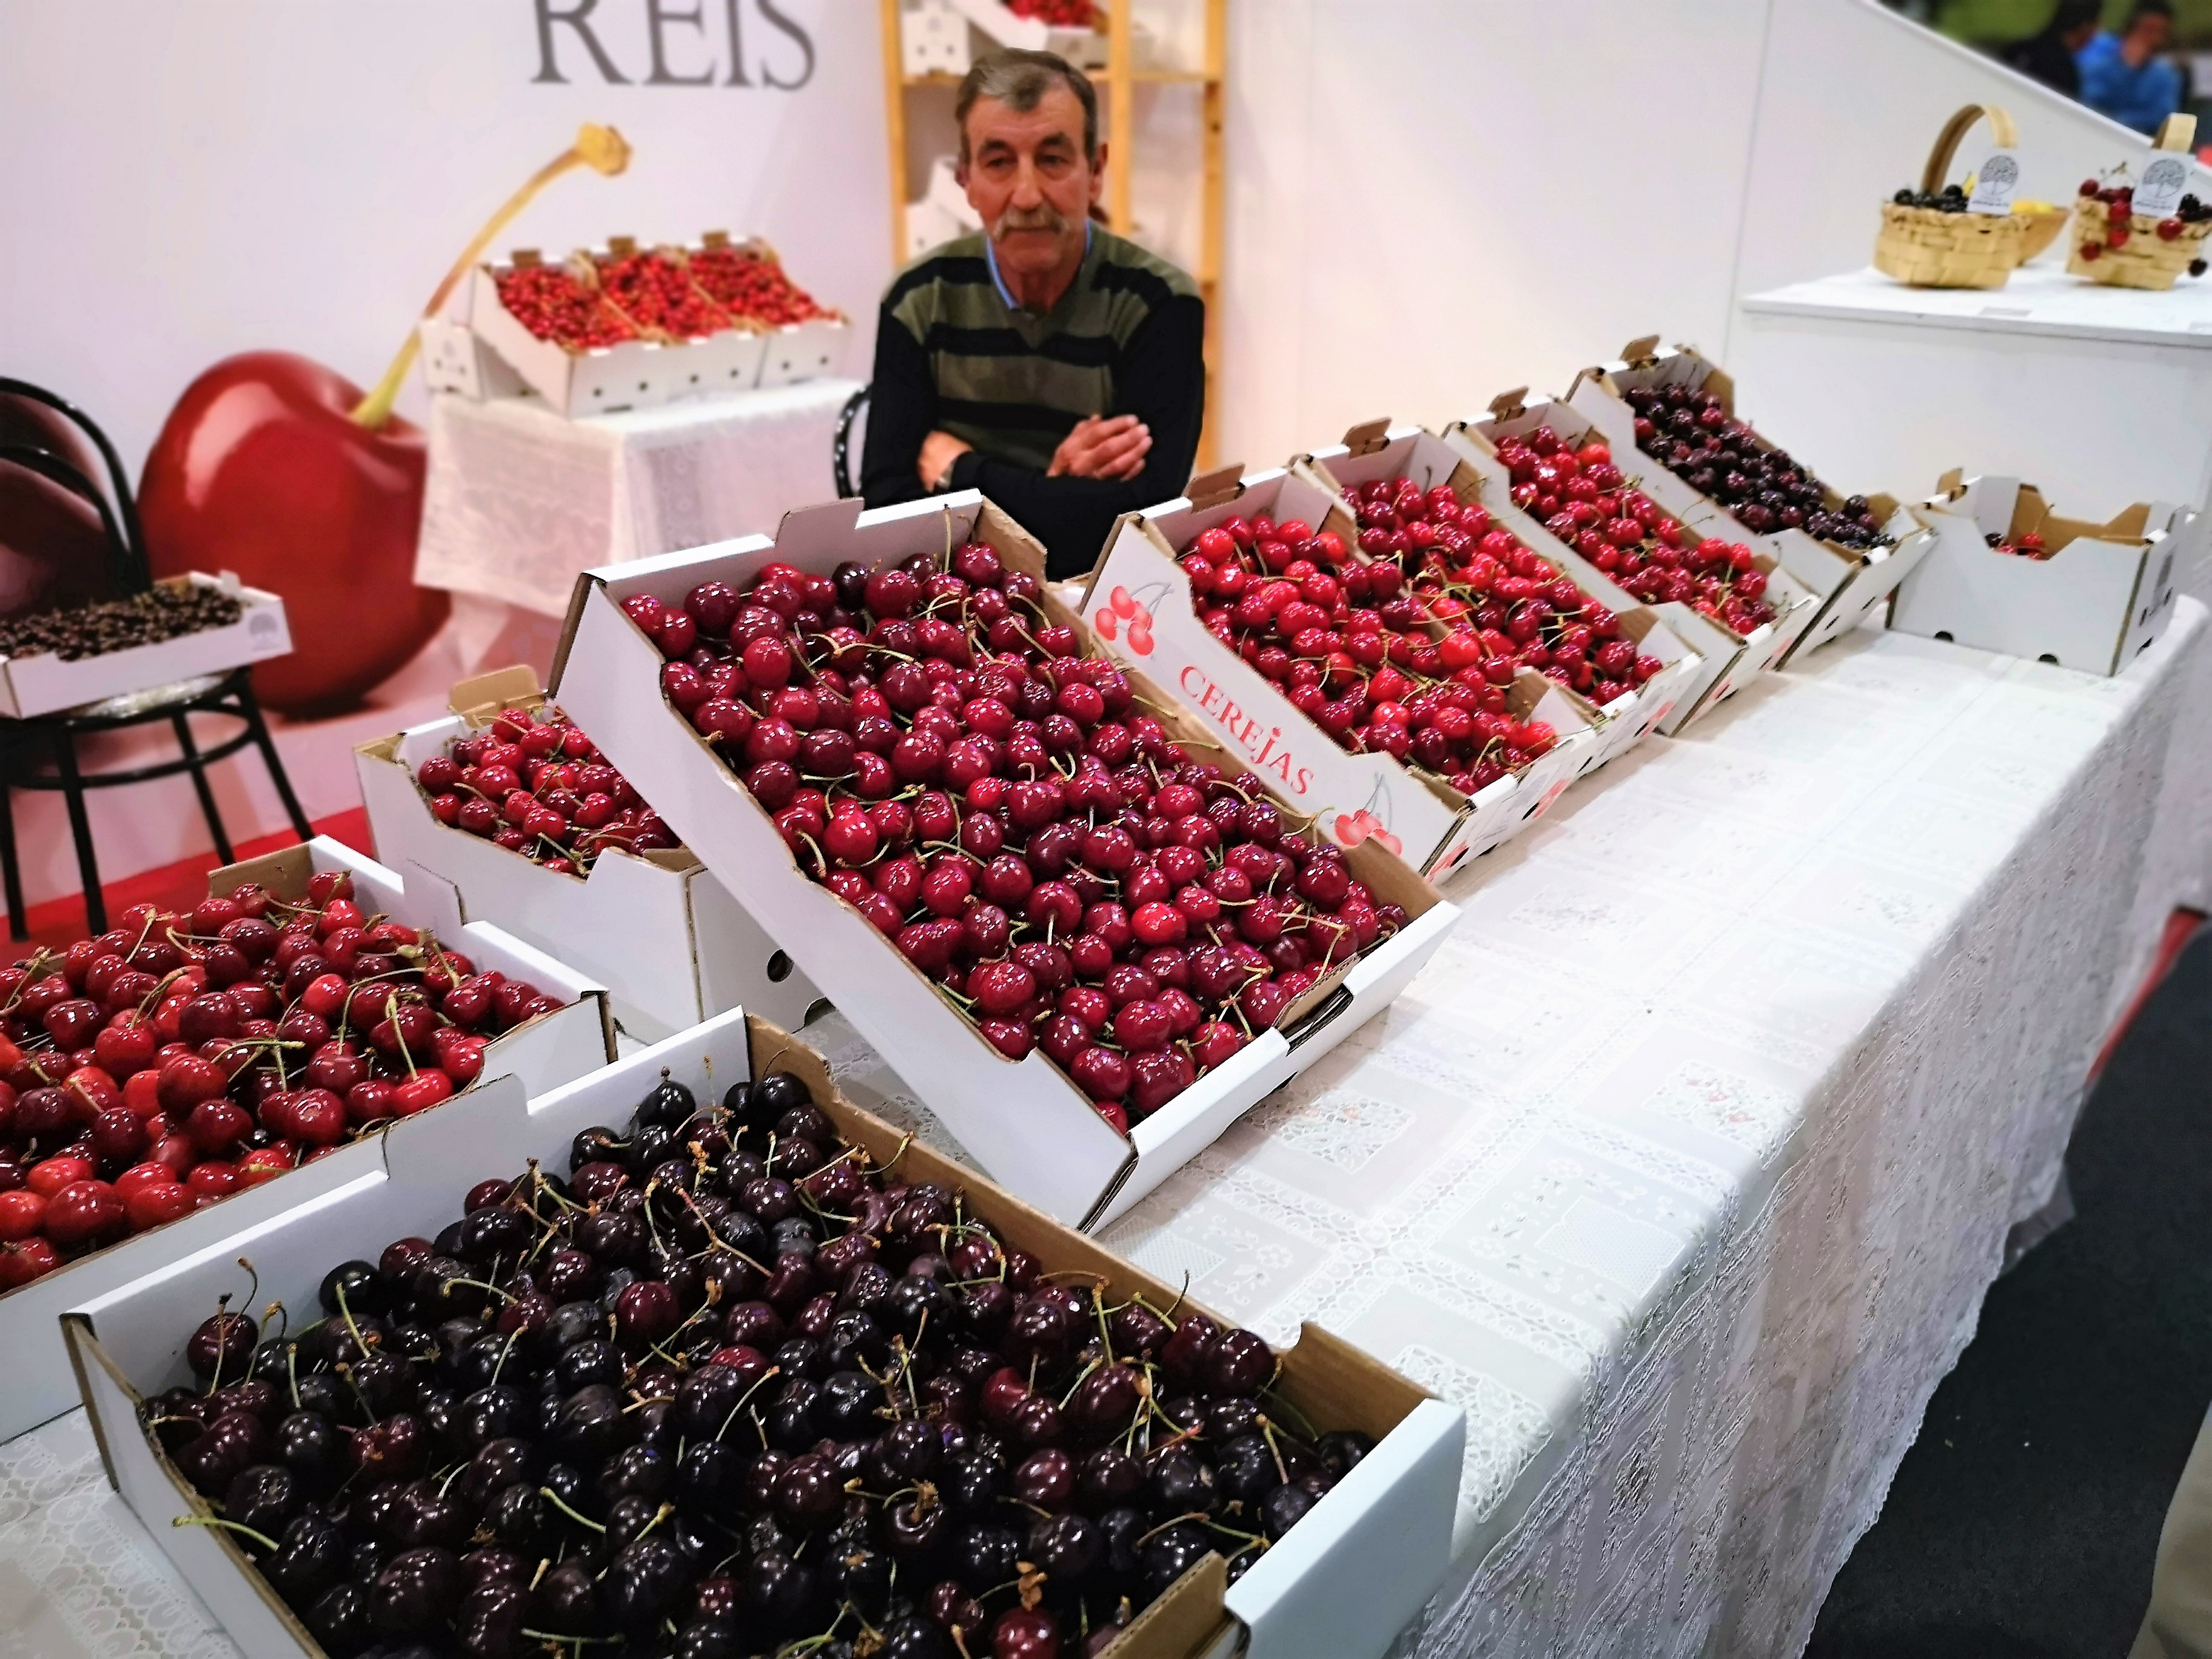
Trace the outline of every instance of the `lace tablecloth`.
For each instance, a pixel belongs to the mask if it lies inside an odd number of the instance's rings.
[[[672,403],[658,408],[569,421],[534,398],[434,398],[429,428],[429,458],[416,580],[553,616],[564,615],[578,571],[773,530],[785,512],[831,495],[831,443],[836,416],[858,383],[834,379]]]
[[[1933,1389],[1968,1339],[2012,1222],[2039,1207],[2055,1182],[2087,1064],[2175,902],[2203,902],[2212,863],[2212,629],[2185,599],[2166,639],[2118,680],[2096,680],[1900,635],[1861,633],[1742,694],[1683,742],[1655,741],[1568,793],[1539,827],[1455,880],[1462,927],[1400,1003],[1241,1122],[1113,1229],[1112,1244],[1277,1341],[1316,1319],[1468,1407],[1469,1431],[1453,1576],[1401,1648],[1425,1655],[1789,1656],[1801,1650],[1833,1573],[1875,1516]],[[0,1448],[0,1652],[197,1655],[232,1651],[106,1488],[80,1413]],[[835,1015],[810,1029],[855,1097],[943,1137]]]

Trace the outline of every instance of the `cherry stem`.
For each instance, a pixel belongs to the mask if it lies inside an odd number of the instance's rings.
[[[221,1528],[242,1534],[273,1553],[280,1549],[278,1543],[260,1532],[239,1522],[213,1516],[179,1516],[173,1518],[171,1524],[175,1528],[196,1525]]]
[[[580,128],[574,144],[532,175],[478,231],[437,288],[423,313],[426,319],[439,316],[456,287],[497,234],[530,204],[538,193],[562,173],[583,165],[607,177],[624,171],[630,158],[629,147],[615,129],[587,124]],[[379,384],[351,411],[350,419],[367,429],[380,430],[390,422],[394,404],[419,347],[420,331],[412,331]]]
[[[539,1492],[564,1514],[575,1522],[604,1534],[605,1530],[603,1525],[578,1512],[567,1503],[549,1486],[541,1486]]]

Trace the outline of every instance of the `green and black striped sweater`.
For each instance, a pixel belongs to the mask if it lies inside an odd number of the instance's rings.
[[[1204,409],[1203,303],[1188,276],[1130,241],[1094,226],[1085,260],[1066,295],[1043,317],[1011,307],[994,277],[980,233],[945,244],[900,273],[885,295],[879,318],[863,469],[863,494],[872,507],[915,499],[926,493],[916,470],[921,447],[931,430],[945,430],[973,447],[951,469],[948,489],[979,489],[1044,543],[1054,578],[1082,574],[1094,563],[1118,514],[1177,496],[1188,481]],[[1044,476],[1058,443],[1084,416],[1136,414],[1153,438],[1142,473],[1125,482]]]

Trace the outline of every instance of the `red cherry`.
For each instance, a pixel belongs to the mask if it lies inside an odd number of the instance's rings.
[[[66,1248],[84,1244],[121,1229],[126,1218],[123,1200],[108,1182],[86,1179],[60,1188],[47,1203],[41,1230],[55,1244]]]
[[[39,1232],[50,1199],[28,1188],[0,1193],[0,1243],[10,1243],[29,1237]]]
[[[26,1185],[31,1192],[43,1198],[50,1198],[69,1185],[91,1178],[94,1172],[93,1163],[87,1158],[62,1155],[48,1158],[33,1167],[26,1176]]]
[[[391,1098],[391,1109],[394,1115],[405,1116],[440,1104],[453,1094],[453,1080],[442,1069],[425,1068],[394,1087]]]

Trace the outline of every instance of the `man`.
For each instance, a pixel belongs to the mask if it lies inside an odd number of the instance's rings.
[[[2012,68],[2069,96],[2079,97],[2080,80],[2076,57],[2097,34],[2102,0],[2058,0],[2051,16],[2042,31],[2006,46],[1998,55]]]
[[[2169,0],[2137,0],[2123,31],[2100,33],[2082,49],[2078,58],[2081,101],[2115,120],[2147,134],[2154,134],[2164,118],[2180,108],[2184,91],[2181,73],[2177,65],[2159,56],[2172,40],[2172,15]]]
[[[1117,514],[1177,496],[1188,479],[1204,412],[1203,301],[1184,272],[1092,222],[1108,156],[1098,137],[1097,94],[1086,77],[1052,53],[1005,50],[976,61],[957,95],[960,180],[986,228],[939,248],[896,277],[881,304],[863,471],[863,495],[875,507],[944,490],[978,488],[1045,544],[1054,579],[1082,574],[1095,562]]]

